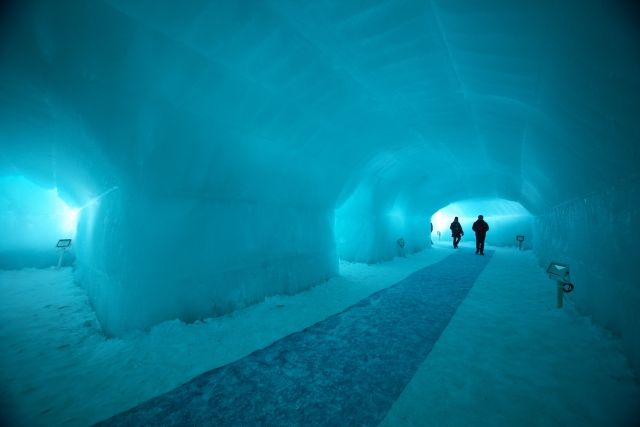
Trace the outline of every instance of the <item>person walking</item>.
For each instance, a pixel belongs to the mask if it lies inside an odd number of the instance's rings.
[[[484,245],[487,231],[489,230],[489,225],[483,220],[483,215],[479,215],[477,220],[473,223],[472,229],[476,235],[476,254],[484,255]]]
[[[430,225],[431,229],[430,234],[430,244],[433,245],[432,237],[433,229],[433,224],[431,221]]]
[[[454,249],[458,248],[458,245],[461,239],[461,238],[464,234],[462,227],[458,220],[458,217],[455,217],[453,222],[451,223],[450,227],[451,233],[452,231],[453,243],[453,247]]]

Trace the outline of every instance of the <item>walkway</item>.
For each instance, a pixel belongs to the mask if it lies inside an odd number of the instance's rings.
[[[395,285],[374,294],[345,310],[299,332],[290,335],[237,361],[202,374],[178,388],[113,417],[99,424],[111,426],[126,425],[359,425],[375,426],[379,424],[428,354],[493,254],[490,250],[485,257],[475,256],[467,250],[462,249],[441,261],[417,271]]]

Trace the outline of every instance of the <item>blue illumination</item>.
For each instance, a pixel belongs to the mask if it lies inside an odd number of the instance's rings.
[[[76,246],[77,280],[87,291],[106,332],[117,334],[150,327],[167,319],[190,320],[229,312],[269,296],[305,290],[338,273],[338,258],[372,263],[391,260],[402,237],[408,254],[430,247],[430,215],[450,203],[471,198],[501,198],[520,202],[529,212],[514,208],[507,202],[475,201],[433,215],[434,231],[449,235],[447,226],[458,215],[466,232],[463,244],[472,239],[471,222],[481,212],[490,224],[487,245],[515,245],[515,234],[526,235],[525,245],[534,244],[538,258],[568,259],[581,266],[585,292],[574,295],[578,305],[622,337],[640,372],[640,323],[629,321],[616,313],[632,312],[640,297],[637,264],[619,261],[640,258],[635,229],[640,222],[638,166],[640,164],[640,64],[637,29],[608,1],[562,0],[558,2],[486,0],[207,1],[17,1],[10,18],[0,23],[0,175],[21,175],[46,188],[56,188],[81,214],[57,203],[54,189],[37,196],[31,188],[18,194],[2,191],[2,250],[45,250],[60,237],[71,237],[80,216]],[[618,236],[594,248],[594,236]],[[618,272],[604,293],[601,278]],[[530,213],[537,218],[532,230]]]
[[[107,427],[163,424],[169,411],[173,420],[186,420],[193,425],[214,425],[343,426],[378,426],[430,352],[458,307],[467,295],[492,254],[488,251],[487,258],[470,258],[467,254],[455,254],[438,263],[419,270],[393,286],[376,293],[343,311],[302,331],[290,335],[238,361],[202,374],[184,385],[100,423],[96,427]],[[362,325],[375,325],[370,329]]]
[[[487,236],[487,245],[506,246],[517,246],[516,235],[525,235],[523,248],[531,248],[533,217],[520,203],[503,199],[471,199],[449,204],[432,215],[432,221],[434,225],[434,233],[441,232],[443,240],[450,237],[449,227],[454,217],[458,217],[465,233],[462,242],[474,242],[474,234],[471,228],[478,215],[484,215],[484,219],[490,226],[490,230]]]
[[[39,186],[22,176],[5,176],[0,179],[0,192],[3,196],[0,200],[0,233],[3,237],[0,241],[0,268],[42,267],[55,264],[56,256],[55,244],[59,239],[66,238],[74,239],[76,233],[79,209],[70,207],[59,197],[57,188],[46,189]]]

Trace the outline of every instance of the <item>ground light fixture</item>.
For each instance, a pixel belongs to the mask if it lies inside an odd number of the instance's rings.
[[[550,262],[550,263],[546,270],[547,273],[550,278],[556,281],[557,287],[556,285],[557,308],[563,308],[563,295],[570,292],[574,289],[574,285],[571,282],[569,265],[556,262]]]

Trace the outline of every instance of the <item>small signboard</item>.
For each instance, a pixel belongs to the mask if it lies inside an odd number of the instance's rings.
[[[59,270],[62,264],[63,258],[66,251],[71,245],[72,239],[61,239],[57,241],[56,247],[61,249],[57,267],[58,271]]]
[[[56,247],[59,248],[67,248],[71,246],[72,239],[60,239],[57,243]]]

